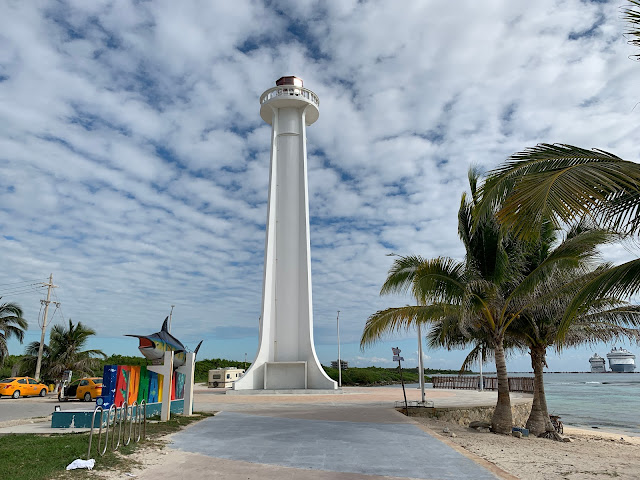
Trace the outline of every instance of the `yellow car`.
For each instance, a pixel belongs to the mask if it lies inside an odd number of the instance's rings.
[[[102,377],[87,377],[73,382],[64,389],[64,395],[61,396],[60,400],[66,400],[75,398],[86,401],[91,401],[102,394]]]
[[[21,396],[34,396],[38,395],[42,397],[46,396],[48,390],[48,386],[30,377],[12,377],[0,380],[0,396],[10,396],[16,399]]]

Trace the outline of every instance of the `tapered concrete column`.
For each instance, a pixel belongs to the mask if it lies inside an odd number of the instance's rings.
[[[328,377],[319,363],[314,347],[310,255],[306,141],[306,128],[319,118],[319,99],[313,92],[303,87],[302,80],[295,77],[284,77],[276,82],[276,87],[266,91],[260,98],[261,108],[260,113],[263,120],[272,126],[270,174],[263,285],[262,313],[260,327],[260,343],[256,358],[243,377],[234,383],[234,390],[337,389],[337,383]]]

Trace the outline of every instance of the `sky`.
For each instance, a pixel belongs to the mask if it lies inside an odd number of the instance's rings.
[[[88,347],[137,356],[137,341],[123,335],[155,333],[173,306],[172,333],[191,349],[204,339],[198,358],[253,359],[258,346],[271,131],[259,116],[259,96],[283,75],[297,75],[320,99],[320,119],[307,130],[315,348],[323,365],[337,358],[336,317],[340,310],[341,357],[354,366],[393,366],[391,347],[399,346],[408,366],[417,366],[417,338],[415,330],[389,337],[362,351],[358,344],[366,318],[379,309],[413,303],[410,297],[378,295],[394,258],[388,254],[464,257],[457,233],[457,212],[470,165],[489,171],[512,154],[540,143],[563,143],[606,150],[628,160],[639,161],[637,84],[640,65],[629,57],[638,52],[626,43],[620,9],[624,2],[561,0],[515,1],[499,0],[421,1],[397,3],[385,1],[66,1],[0,2],[0,297],[21,304],[29,324],[24,343],[39,341],[47,279],[52,272],[55,286],[47,323],[82,322],[97,331]],[[551,371],[584,371],[593,352],[604,355],[613,345],[600,344],[549,355]],[[467,351],[425,350],[425,367],[459,369]],[[618,263],[638,256],[638,248],[616,245],[603,250],[603,259]],[[529,357],[515,353],[507,360],[510,371],[531,371]],[[9,353],[21,354],[25,346],[12,339]]]

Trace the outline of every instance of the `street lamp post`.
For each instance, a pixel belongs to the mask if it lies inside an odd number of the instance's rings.
[[[176,305],[171,305],[171,309],[169,317],[168,328],[169,334],[171,331],[172,313],[175,306]]]
[[[341,365],[340,344],[339,323],[339,315],[340,311],[338,309],[337,314],[337,330],[338,352],[338,387],[341,388]]]
[[[419,366],[419,382],[421,391],[421,395],[422,403],[424,404],[426,399],[425,392],[424,368],[424,364],[422,344],[421,326],[419,322],[417,325],[418,337],[418,344]]]

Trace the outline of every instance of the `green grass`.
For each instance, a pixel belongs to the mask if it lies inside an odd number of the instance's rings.
[[[66,466],[76,459],[86,459],[88,444],[88,434],[82,434],[58,434],[47,436],[31,434],[15,434],[0,436],[0,478],[16,480],[40,480],[56,478],[88,478],[87,470],[65,471]],[[121,444],[117,452],[112,452],[109,448],[102,458],[97,452],[97,434],[93,437],[91,458],[96,460],[95,470],[111,470],[128,471],[132,465],[127,456],[140,449],[164,446],[159,437],[178,431],[189,424],[213,415],[209,413],[198,413],[191,417],[174,416],[169,422],[147,422],[147,440],[136,443],[132,442],[126,447]]]

